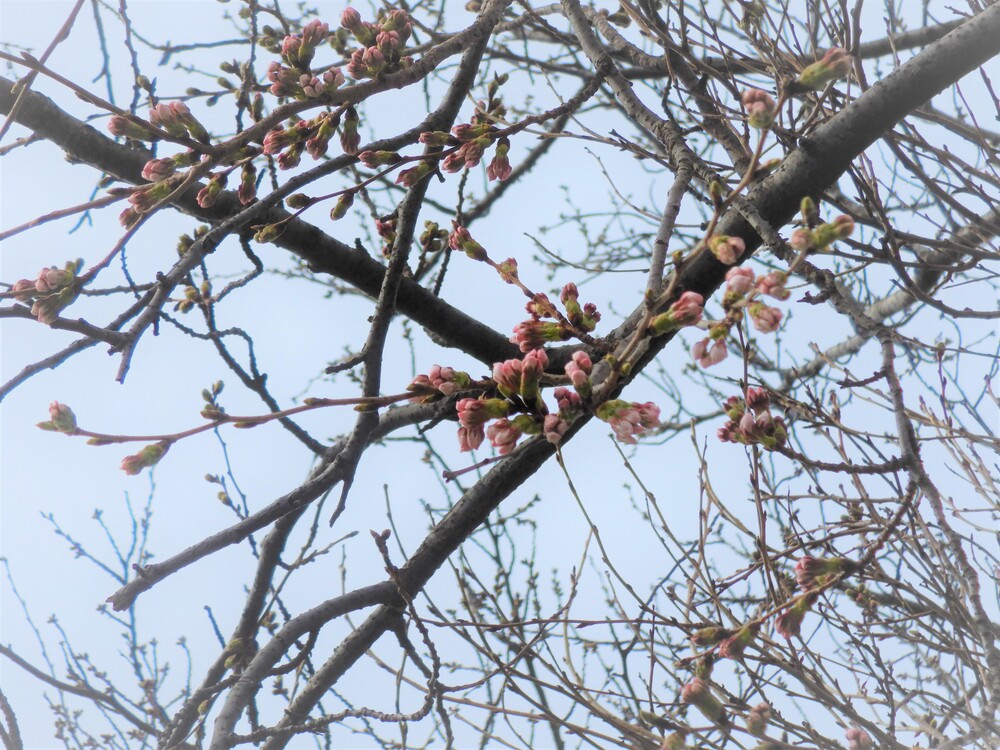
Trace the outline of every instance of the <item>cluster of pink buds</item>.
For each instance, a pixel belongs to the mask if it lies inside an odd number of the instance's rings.
[[[200,207],[205,208],[210,207],[216,203],[227,181],[228,174],[225,171],[211,176],[206,185],[200,189],[196,197],[196,201]]]
[[[634,402],[628,402],[616,399],[607,401],[599,405],[595,411],[595,415],[600,419],[607,422],[620,442],[633,445],[637,442],[635,437],[660,426],[660,411],[658,406],[651,402],[640,403]]]
[[[151,107],[149,113],[149,122],[175,137],[182,138],[189,136],[203,143],[210,143],[210,136],[204,127],[193,115],[185,103],[178,101],[167,103],[159,103]]]
[[[681,691],[681,699],[684,703],[696,707],[707,719],[720,726],[726,725],[728,718],[722,702],[712,693],[708,681],[700,677],[694,677],[684,685]]]
[[[714,234],[709,239],[707,244],[709,249],[718,260],[725,265],[734,265],[747,249],[743,238],[719,234]]]
[[[449,396],[461,390],[467,389],[473,381],[467,372],[458,371],[451,367],[443,367],[439,365],[434,365],[428,374],[419,375],[407,386],[407,390],[416,394],[409,400],[417,402],[427,402],[435,400],[443,396]]]
[[[817,91],[823,89],[827,84],[845,77],[853,67],[853,57],[844,49],[836,47],[827,51],[820,60],[806,67],[792,85],[793,90],[800,91]]]
[[[691,291],[685,291],[680,296],[671,306],[668,311],[656,316],[650,321],[649,328],[652,334],[656,336],[667,334],[683,327],[696,325],[701,321],[704,305],[704,299],[702,295]]]
[[[482,443],[485,438],[485,425],[492,419],[497,419],[505,417],[510,413],[510,404],[502,399],[483,399],[465,398],[459,400],[456,405],[460,426],[458,433],[461,452],[477,449]]]
[[[543,410],[540,404],[540,388],[541,378],[548,364],[548,357],[543,349],[535,349],[526,353],[522,360],[512,359],[494,364],[492,375],[499,391],[506,399],[518,399],[527,406]]]
[[[479,261],[485,261],[488,256],[484,247],[472,237],[468,229],[458,224],[458,222],[453,220],[453,231],[449,236],[449,247],[453,250],[464,252],[469,258]]]
[[[471,122],[455,125],[450,133],[439,131],[428,131],[420,134],[419,140],[426,145],[451,148],[441,161],[441,170],[451,173],[476,167],[481,161],[488,148],[495,144],[494,156],[487,168],[487,176],[490,181],[496,180],[503,181],[510,177],[512,170],[509,158],[510,140],[505,136],[497,137],[498,131],[494,123],[506,116],[506,108],[496,95],[500,85],[506,81],[506,76],[500,76],[491,84],[489,100],[479,102]]]
[[[859,569],[858,564],[847,558],[842,557],[820,558],[805,556],[798,561],[795,567],[796,581],[801,590],[808,591],[821,587],[837,576],[848,576],[857,573]]]
[[[77,276],[82,266],[82,260],[66,262],[65,268],[47,267],[40,270],[35,280],[20,279],[11,286],[9,293],[16,300],[23,303],[32,302],[31,312],[39,322],[51,325],[58,319],[60,311],[72,304],[80,293]]]
[[[145,446],[137,453],[132,455],[126,456],[122,461],[120,468],[127,474],[131,476],[137,475],[145,468],[151,467],[157,464],[164,456],[167,452],[171,443],[168,441],[162,441]]]
[[[591,375],[593,367],[592,362],[588,354],[582,351],[576,351],[564,367],[565,373],[577,394],[583,398],[589,398],[592,391]]]
[[[324,112],[309,120],[301,120],[286,128],[280,124],[267,133],[263,140],[263,153],[267,155],[278,155],[277,161],[280,169],[291,169],[299,164],[302,151],[305,150],[315,161],[325,155],[339,123],[336,117],[330,113]]]
[[[747,112],[749,126],[756,129],[766,129],[772,125],[776,112],[776,103],[770,95],[759,89],[748,89],[743,92],[741,100]]]
[[[781,311],[762,302],[759,296],[769,296],[783,301],[791,295],[785,287],[787,275],[778,270],[757,278],[753,270],[745,267],[733,267],[726,273],[726,287],[724,291],[722,302],[726,315],[723,319],[710,325],[708,337],[696,343],[692,350],[692,356],[699,365],[706,368],[717,364],[726,358],[728,352],[725,340],[731,326],[741,323],[745,310],[756,330],[762,333],[770,333],[777,330],[782,320]]]
[[[335,91],[347,81],[338,66],[322,71],[313,71],[311,65],[316,49],[330,37],[329,25],[316,19],[303,26],[302,35],[289,35],[284,37],[280,51],[284,64],[273,60],[269,65],[266,76],[271,83],[270,91],[274,96],[294,98],[301,100],[321,97]]]
[[[728,398],[722,406],[730,421],[718,430],[717,435],[720,441],[752,445],[757,444],[769,450],[782,447],[787,439],[786,425],[781,417],[773,417],[770,412],[770,401],[768,393],[764,388],[747,388],[746,399],[735,396]]]
[[[341,15],[341,26],[349,31],[362,46],[353,52],[347,68],[348,75],[355,79],[374,78],[412,65],[412,58],[402,54],[412,33],[412,25],[406,11],[399,9],[391,10],[375,23],[364,22],[357,10],[347,7]]]

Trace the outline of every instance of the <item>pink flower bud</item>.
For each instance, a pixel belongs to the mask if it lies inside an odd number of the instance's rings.
[[[517,424],[506,419],[499,419],[486,428],[486,435],[489,439],[493,447],[496,448],[500,455],[506,455],[512,451],[521,435],[522,431]]]
[[[77,429],[77,423],[75,415],[70,407],[57,401],[52,401],[49,406],[49,413],[52,427],[54,431],[60,432],[66,434],[74,434]]]
[[[806,67],[801,73],[795,84],[795,88],[801,91],[818,90],[824,88],[827,84],[845,77],[853,67],[853,58],[845,49],[835,47],[829,50],[822,59]]]
[[[681,693],[682,701],[699,709],[702,714],[711,721],[719,725],[724,725],[727,720],[726,712],[721,702],[715,697],[706,681],[700,677],[695,677],[683,686]]]
[[[470,428],[466,427],[460,427],[458,431],[459,444],[461,452],[466,452],[478,449],[485,438],[485,432],[483,426],[479,426]]]
[[[351,7],[347,7],[343,12],[340,19],[340,23],[342,27],[350,31],[354,32],[362,25],[362,20],[359,12]]]
[[[724,339],[713,340],[709,338],[705,338],[694,345],[692,352],[693,359],[703,368],[707,368],[719,363],[725,359],[728,353]]]
[[[570,424],[558,415],[553,414],[549,414],[544,417],[543,426],[543,433],[547,441],[553,444],[558,444],[569,428]]]
[[[127,474],[133,476],[139,474],[144,468],[151,467],[157,464],[167,452],[170,446],[169,441],[160,441],[162,442],[148,445],[141,449],[138,453],[125,457],[121,464],[121,469]]]
[[[733,265],[745,251],[746,247],[744,241],[738,237],[732,237],[725,235],[713,235],[709,240],[708,244],[710,250],[720,262],[726,265]]]
[[[144,179],[151,182],[157,182],[167,179],[175,173],[176,169],[176,165],[172,158],[163,158],[161,159],[154,159],[147,162],[144,167],[141,174]]]
[[[743,267],[733,267],[728,270],[725,278],[727,282],[726,293],[739,297],[746,295],[753,287],[755,275],[752,269]]]
[[[870,736],[867,732],[857,727],[851,727],[845,734],[845,738],[848,743],[848,750],[872,750],[874,744]]]
[[[750,89],[743,92],[741,99],[748,112],[748,124],[755,129],[763,129],[769,127],[773,122],[776,111],[774,99],[765,92],[759,89]]]
[[[758,737],[763,737],[771,718],[772,712],[770,706],[766,703],[759,703],[751,709],[746,720],[746,729],[752,735]]]
[[[28,279],[21,279],[14,283],[10,289],[10,293],[13,298],[21,302],[26,302],[30,300],[35,296],[36,291],[36,282]]]
[[[653,318],[650,323],[650,330],[656,335],[662,335],[686,326],[696,325],[702,318],[704,299],[702,295],[691,291],[685,291],[671,306],[667,312]]]
[[[787,280],[787,275],[781,271],[773,271],[768,274],[757,279],[755,286],[757,290],[760,294],[766,295],[781,300],[789,299],[790,293],[785,287]]]
[[[781,311],[776,308],[769,307],[759,302],[750,305],[748,309],[754,327],[761,333],[771,333],[776,331],[780,325],[782,317]]]
[[[454,250],[460,250],[464,252],[471,258],[478,261],[482,261],[486,260],[488,256],[485,248],[473,239],[468,230],[453,220],[453,231],[449,237],[449,246]]]

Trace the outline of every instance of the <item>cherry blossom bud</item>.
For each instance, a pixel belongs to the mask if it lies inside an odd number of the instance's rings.
[[[36,293],[36,282],[28,279],[20,279],[11,286],[9,293],[15,299],[21,302],[26,302],[32,299]]]
[[[342,27],[352,32],[354,32],[361,27],[362,21],[360,14],[358,11],[351,7],[347,7],[343,12],[340,19],[340,23]]]
[[[38,427],[45,430],[59,432],[65,434],[75,434],[77,429],[77,424],[75,415],[70,407],[57,401],[52,401],[49,406],[50,422],[39,423]]]
[[[707,626],[696,631],[690,636],[690,640],[696,647],[708,647],[716,645],[722,641],[732,636],[733,632],[731,629],[719,626]]]
[[[144,167],[141,174],[144,179],[151,182],[157,182],[167,179],[175,173],[176,169],[176,165],[173,159],[169,158],[164,158],[160,159],[154,159],[147,162]]]
[[[694,345],[692,352],[693,359],[703,368],[707,368],[719,363],[725,359],[728,353],[724,339],[718,339],[714,341],[709,338],[705,338]]]
[[[75,279],[75,264],[70,263],[65,269],[59,269],[55,267],[50,267],[41,269],[34,284],[36,292],[43,294],[49,294],[72,285]]]
[[[429,162],[425,161],[419,161],[415,167],[403,170],[397,175],[396,184],[409,188],[415,185],[432,172],[433,168]]]
[[[776,111],[776,106],[772,96],[759,89],[749,89],[743,92],[741,100],[748,113],[748,124],[754,129],[764,129],[770,127],[773,122]]]
[[[203,208],[208,208],[215,204],[227,180],[227,175],[224,173],[220,173],[211,177],[207,184],[198,192],[196,199],[199,206]]]
[[[741,267],[733,267],[728,270],[725,278],[727,282],[726,290],[726,294],[736,297],[742,297],[748,293],[753,287],[755,275],[752,269]]]
[[[708,242],[709,248],[715,257],[722,263],[726,265],[733,265],[745,251],[745,243],[740,237],[732,237],[725,235],[713,235]]]
[[[121,469],[127,474],[131,476],[139,474],[144,468],[151,467],[157,464],[167,452],[170,446],[170,441],[161,441],[161,442],[148,445],[141,449],[138,453],[125,457],[121,464]]]
[[[756,281],[755,286],[759,293],[765,295],[781,300],[785,300],[790,297],[790,293],[785,287],[787,280],[787,274],[781,271],[772,271],[766,275],[758,278]]]
[[[461,426],[469,428],[480,427],[490,420],[507,416],[511,406],[503,399],[483,399],[465,398],[459,400],[456,405],[456,409]]]
[[[240,184],[236,193],[241,205],[247,205],[253,202],[256,198],[256,183],[257,169],[250,161],[242,166]]]
[[[818,208],[813,198],[807,195],[802,198],[800,202],[800,212],[803,218],[804,223],[808,226],[814,226],[819,220],[819,213]]]
[[[359,120],[359,116],[355,108],[352,106],[345,111],[341,127],[341,147],[346,154],[356,154],[360,143],[360,135],[358,130]]]
[[[577,351],[573,355],[570,361],[566,363],[564,369],[566,374],[577,393],[586,398],[592,393],[592,386],[590,378],[590,374],[592,370],[592,363],[589,357],[585,352]]]
[[[516,445],[518,440],[523,433],[516,422],[512,422],[505,419],[499,419],[486,428],[485,434],[489,439],[492,445],[500,455],[506,455],[511,452]]]
[[[707,718],[714,723],[721,726],[727,724],[727,716],[721,701],[715,697],[706,681],[700,677],[695,677],[683,686],[681,693],[682,701],[697,708]]]
[[[510,177],[512,170],[509,160],[508,155],[510,143],[508,138],[504,137],[497,141],[494,158],[487,167],[487,176],[490,181],[495,180],[504,181]]]
[[[794,88],[799,91],[817,91],[823,89],[827,84],[845,77],[853,67],[853,57],[844,49],[836,47],[829,50],[822,59],[808,66],[800,73],[799,77],[794,83]]]
[[[352,190],[341,195],[335,205],[330,212],[330,218],[335,221],[344,217],[353,204],[355,197],[355,191]]]
[[[543,427],[543,434],[548,442],[554,444],[558,444],[570,427],[570,423],[558,415],[552,414],[548,414],[544,416]]]
[[[812,233],[813,242],[817,248],[822,249],[840,239],[845,239],[851,235],[855,228],[855,223],[851,217],[844,215],[840,215],[832,222],[823,224],[817,227]]]
[[[460,250],[464,252],[471,258],[478,261],[485,261],[488,257],[487,253],[484,247],[473,239],[468,230],[464,227],[453,221],[454,230],[449,237],[449,246],[454,250]]]
[[[393,151],[377,151],[367,150],[360,153],[357,157],[362,164],[370,169],[374,169],[380,166],[386,166],[398,163],[402,158],[399,154]]]
[[[498,264],[497,269],[496,269],[506,283],[513,284],[518,278],[518,270],[517,261],[513,258],[509,258]]]
[[[748,309],[752,322],[757,331],[764,333],[771,333],[776,331],[780,325],[782,317],[781,311],[776,308],[771,307],[759,302],[750,305]]]
[[[542,347],[545,343],[557,341],[566,341],[572,334],[559,323],[536,320],[522,321],[514,327],[514,335],[510,338],[511,342],[517,344],[522,352],[527,352]]]
[[[116,136],[122,136],[137,140],[150,140],[155,137],[153,133],[142,125],[123,115],[114,115],[109,120],[107,127],[110,133]]]
[[[701,319],[703,311],[704,299],[702,295],[691,291],[685,291],[671,306],[667,312],[657,316],[652,319],[649,327],[654,335],[662,335],[686,326],[696,325]]]
[[[804,228],[799,228],[794,230],[789,240],[791,247],[800,252],[804,252],[814,248],[813,243],[812,232]]]
[[[543,348],[536,348],[526,353],[521,363],[521,382],[519,394],[526,404],[532,404],[539,396],[539,386],[541,378],[548,364],[548,358]]]
[[[720,643],[718,651],[720,657],[730,659],[736,659],[741,657],[746,647],[753,642],[759,629],[758,625],[748,625],[743,627]]]
[[[774,625],[777,633],[786,639],[790,639],[800,633],[802,624],[805,616],[811,608],[818,595],[813,594],[802,597],[776,617]]]
[[[493,367],[492,376],[498,387],[499,392],[507,398],[512,398],[519,394],[521,390],[522,366],[522,360],[511,359],[503,362],[494,363]]]
[[[616,437],[622,442],[628,444],[636,444],[635,436],[643,433],[660,425],[659,418],[660,410],[654,403],[648,402],[640,404],[635,402],[630,403],[622,400],[611,400],[601,404],[595,411],[595,415],[600,419],[609,423]]]
[[[428,131],[421,133],[418,139],[420,143],[431,146],[442,147],[451,143],[452,139],[449,133],[441,131]]]
[[[806,591],[822,585],[835,575],[843,574],[852,575],[859,570],[858,564],[851,560],[843,557],[823,558],[817,558],[810,556],[806,556],[799,559],[795,567],[796,580],[800,589]]]

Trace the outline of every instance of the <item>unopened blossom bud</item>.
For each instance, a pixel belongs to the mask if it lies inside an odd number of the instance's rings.
[[[752,322],[757,331],[764,333],[771,333],[776,331],[780,325],[782,317],[781,311],[776,308],[770,307],[760,302],[757,302],[750,305],[748,309]]]
[[[498,264],[496,269],[504,281],[509,284],[513,284],[518,278],[518,270],[517,261],[513,258],[507,258],[507,259]]]
[[[789,298],[790,293],[785,287],[787,280],[787,274],[781,271],[772,271],[766,275],[758,278],[755,283],[755,287],[760,294],[767,295],[779,300],[785,300]]]
[[[719,644],[718,653],[721,658],[734,659],[740,658],[747,646],[753,642],[760,627],[752,623],[741,628],[732,635],[724,640]]]
[[[456,405],[456,409],[460,424],[464,427],[477,427],[483,425],[490,420],[507,416],[511,406],[503,399],[483,399],[465,398],[459,400]]]
[[[137,453],[124,458],[121,464],[121,468],[126,474],[134,476],[140,473],[142,469],[156,465],[163,457],[167,452],[170,446],[170,442],[166,441],[157,442],[146,446]]]
[[[314,19],[304,26],[302,32],[302,40],[303,44],[313,50],[326,41],[329,35],[329,25],[323,22],[318,19]]]
[[[431,146],[442,147],[448,145],[452,139],[449,133],[441,131],[427,131],[421,133],[418,139],[420,143]]]
[[[772,96],[759,89],[749,89],[743,92],[741,99],[748,113],[748,124],[754,129],[764,129],[769,127],[773,122],[776,111],[776,106]]]
[[[521,390],[522,366],[522,360],[511,359],[503,362],[494,363],[492,373],[493,379],[497,385],[499,392],[507,398],[512,398],[519,394]]]
[[[712,693],[708,683],[700,677],[695,677],[683,686],[681,693],[682,701],[697,708],[707,718],[714,723],[721,726],[727,723],[726,712],[720,700]]]
[[[706,368],[710,367],[724,360],[728,354],[725,340],[720,338],[714,341],[710,338],[705,338],[695,344],[692,350],[692,356],[699,366]]]
[[[277,225],[273,224],[268,224],[260,227],[256,232],[254,236],[254,240],[259,243],[267,243],[271,242],[279,236],[280,231]]]
[[[495,180],[504,181],[510,177],[512,170],[509,160],[508,155],[510,143],[508,138],[502,137],[497,141],[494,158],[487,167],[487,175],[489,180]]]
[[[795,567],[796,580],[800,589],[807,591],[826,582],[832,576],[842,574],[851,575],[857,572],[858,564],[845,557],[820,558],[806,556],[799,559]]]
[[[380,166],[386,166],[398,163],[402,158],[397,152],[391,151],[377,151],[367,150],[360,153],[357,157],[362,164],[370,169],[374,169]]]
[[[814,226],[819,220],[819,211],[816,203],[811,196],[806,195],[800,200],[800,210],[804,223],[808,226]]]
[[[722,205],[725,194],[725,187],[723,183],[718,180],[712,180],[709,185],[709,196],[715,206],[717,207]]]
[[[737,298],[745,296],[753,287],[755,275],[752,269],[743,267],[731,267],[726,274],[726,295]]]
[[[75,272],[76,264],[69,263],[65,269],[59,269],[55,267],[50,267],[41,269],[34,284],[36,292],[43,294],[49,294],[72,285],[75,279]]]
[[[239,188],[236,193],[241,205],[247,205],[253,202],[256,198],[256,184],[257,170],[252,162],[247,162],[242,168]]]
[[[449,246],[454,250],[460,250],[464,252],[471,258],[478,261],[482,261],[486,260],[488,256],[486,251],[481,244],[474,240],[468,230],[454,221],[452,221],[454,229],[449,238]]]
[[[570,361],[565,364],[564,371],[577,393],[586,398],[592,393],[592,386],[590,378],[590,374],[592,370],[592,363],[589,357],[585,352],[577,351],[573,355]]]
[[[353,204],[355,197],[355,191],[352,190],[341,195],[336,203],[330,212],[330,218],[335,221],[344,217]]]
[[[314,202],[314,199],[303,193],[296,193],[288,196],[284,201],[287,208],[294,210],[306,208]]]
[[[196,200],[199,206],[203,208],[208,208],[215,204],[227,180],[227,175],[224,173],[220,173],[211,177],[206,185],[197,193]]]
[[[186,137],[188,134],[187,128],[183,122],[179,119],[179,110],[165,103],[158,103],[150,108],[149,113],[149,121],[154,125],[166,131],[171,135],[177,137]]]
[[[848,744],[848,750],[872,750],[874,744],[870,736],[867,732],[857,727],[852,727],[844,734]]]
[[[532,404],[539,396],[540,391],[539,386],[541,378],[548,364],[548,358],[543,348],[538,348],[527,352],[522,360],[521,371],[521,382],[519,395],[526,404]]]
[[[709,240],[708,245],[710,250],[717,259],[722,263],[726,265],[733,265],[745,251],[746,247],[742,238],[723,235],[713,235]]]
[[[412,187],[418,183],[425,177],[431,173],[433,168],[428,161],[419,161],[417,165],[409,169],[401,170],[397,176],[396,183],[407,188]]]
[[[142,178],[150,182],[158,182],[168,178],[174,174],[176,170],[176,165],[172,158],[163,158],[161,159],[152,159],[146,163],[141,173]]]
[[[734,633],[731,629],[720,626],[709,626],[700,629],[691,634],[690,639],[691,643],[698,647],[708,647],[716,645],[727,638],[731,637]]]
[[[821,249],[826,247],[835,241],[841,239],[845,239],[851,235],[855,228],[855,223],[853,219],[846,215],[842,215],[835,218],[833,222],[822,224],[816,228],[812,233],[812,238],[816,247]]]
[[[558,444],[570,427],[570,423],[559,415],[553,414],[548,414],[544,416],[543,425],[543,434],[547,441],[553,444]]]
[[[49,406],[50,421],[45,423],[40,423],[38,426],[43,429],[68,434],[74,434],[77,429],[77,424],[75,415],[70,407],[57,401],[52,401]]]
[[[827,84],[845,77],[853,67],[853,58],[847,51],[841,48],[836,47],[829,50],[822,59],[808,66],[800,73],[799,77],[794,83],[794,89],[801,91],[817,91],[823,89]]]
[[[564,341],[571,337],[571,333],[560,323],[537,320],[528,320],[517,324],[512,331],[514,335],[510,338],[511,342],[517,344],[522,352],[527,352],[541,347],[550,342]]]
[[[750,409],[757,413],[769,409],[770,405],[770,396],[768,391],[764,388],[759,388],[751,387],[747,389],[746,398],[746,406]]]
[[[122,136],[137,140],[149,140],[153,138],[153,133],[145,127],[129,118],[122,115],[114,115],[109,120],[107,128],[112,135],[117,136]]]
[[[702,295],[691,291],[685,291],[680,296],[671,306],[667,312],[657,316],[652,319],[649,327],[654,335],[662,335],[686,326],[696,325],[701,319],[703,311],[704,299]]]
[[[9,292],[13,298],[21,302],[26,302],[32,299],[36,293],[36,282],[28,279],[21,279],[14,283],[11,287]]]
[[[636,444],[635,436],[640,435],[650,429],[654,429],[660,425],[659,416],[660,412],[659,408],[651,402],[640,403],[634,402],[629,403],[622,400],[609,400],[598,407],[595,411],[596,416],[610,425],[617,439],[626,444]]]
[[[776,617],[774,625],[776,632],[785,638],[790,639],[800,633],[803,620],[805,616],[810,610],[818,595],[814,594],[804,596],[796,601]]]
[[[131,206],[122,211],[119,216],[119,222],[121,226],[127,229],[130,229],[138,223],[143,216]]]
[[[358,11],[351,7],[347,7],[343,12],[340,19],[341,26],[352,32],[354,32],[361,27],[362,21],[360,14]]]
[[[789,243],[792,248],[800,252],[804,252],[814,248],[812,234],[810,230],[803,228],[798,228],[792,232]]]
[[[523,433],[516,422],[509,421],[506,419],[498,419],[486,428],[486,435],[489,439],[491,444],[497,451],[501,455],[508,455],[516,446],[518,440]]]
[[[176,101],[168,105],[173,115],[174,119],[182,125],[192,137],[203,143],[209,143],[210,139],[209,135],[205,128],[194,116],[188,107],[184,102]]]
[[[771,718],[772,712],[769,704],[763,702],[754,706],[749,713],[746,720],[746,729],[752,735],[758,737],[763,737],[765,733]]]

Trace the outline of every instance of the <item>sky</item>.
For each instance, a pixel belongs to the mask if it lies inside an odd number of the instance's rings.
[[[231,475],[246,494],[248,508],[258,509],[299,484],[311,465],[294,438],[275,426],[205,435],[176,444],[155,472],[127,478],[117,467],[126,450],[119,446],[97,447],[36,429],[54,399],[72,406],[82,427],[107,432],[169,432],[197,425],[203,387],[233,377],[203,344],[163,325],[158,336],[143,339],[124,385],[113,381],[119,362],[102,345],[21,385],[0,406],[0,542],[6,562],[0,589],[0,639],[40,665],[45,657],[30,623],[35,625],[58,675],[62,675],[59,626],[101,669],[122,670],[121,642],[97,608],[118,586],[89,556],[121,572],[117,549],[147,505],[153,515],[147,548],[160,560],[235,520],[204,475]],[[363,343],[370,305],[362,299],[337,297],[332,305],[318,285],[277,279],[235,294],[219,326],[238,325],[250,331],[274,392],[289,406],[304,396],[348,397],[357,394],[351,379],[319,380],[324,366]],[[402,550],[413,551],[427,529],[427,504],[440,509],[443,491],[434,470],[421,467],[426,445],[414,440],[373,449],[362,463],[347,514],[329,534],[334,546],[287,594],[291,606],[316,601],[316,587],[338,591],[342,572],[349,587],[382,580],[382,564],[366,532],[393,524]],[[183,679],[184,651],[176,644],[182,636],[198,670],[219,651],[211,616],[224,634],[231,630],[253,567],[245,545],[190,566],[143,596],[135,613],[145,639],[156,639],[160,657],[174,663],[173,680]],[[627,506],[633,480],[619,460],[594,461],[592,457],[611,455],[607,426],[595,422],[565,450],[568,469],[615,565],[626,578],[649,579],[671,563],[635,540],[639,515]],[[4,230],[54,208],[83,203],[97,188],[90,168],[67,165],[58,150],[42,142],[4,156],[0,185],[0,225]],[[628,453],[633,466],[668,508],[693,508],[699,497],[698,476],[674,465],[690,466],[692,446],[708,451],[716,491],[732,500],[747,523],[757,523],[743,474],[732,469],[708,425],[656,449]],[[582,208],[596,210],[614,198],[608,183],[581,182],[568,172],[535,175],[534,189],[515,195],[507,210],[483,221],[476,235],[496,257],[530,258],[537,250],[525,231],[547,221],[555,196],[569,193]],[[5,281],[34,275],[41,266],[100,257],[118,238],[117,210],[109,208],[77,228],[73,219],[56,221],[4,241],[0,256],[0,275]],[[537,493],[544,499],[536,513],[539,569],[566,577],[588,540],[589,528],[553,461],[508,503],[520,505]],[[158,41],[178,43],[233,35],[220,4],[203,0],[171,2],[129,2],[137,30]],[[448,300],[504,331],[518,321],[520,302],[515,290],[498,289],[487,270],[469,262],[451,275],[444,290]],[[62,24],[71,3],[1,1],[0,38],[39,52]],[[0,325],[0,377],[4,382],[26,364],[55,352],[74,338],[20,319]],[[153,219],[127,248],[129,270],[140,279],[172,263],[176,237],[196,225],[190,218],[167,213]],[[51,748],[51,718],[37,683],[3,660],[0,681],[19,716],[28,748]],[[55,52],[50,65],[81,85],[91,85],[100,68],[91,9],[86,6],[69,39]],[[394,345],[386,364],[386,385],[401,386],[436,362],[486,375],[484,366],[442,353],[419,336],[415,352]],[[610,301],[606,326],[635,305],[636,278],[547,277],[535,266],[531,282],[547,291],[570,279],[584,284],[584,297]],[[351,429],[354,412],[324,409],[301,418],[314,436],[331,440]],[[127,101],[129,74],[119,29],[105,16],[117,101]],[[355,700],[377,700],[391,681],[373,669],[348,677]],[[602,613],[601,572],[584,565],[582,608],[599,618]],[[210,87],[218,62],[239,54],[224,48],[203,52],[193,78]],[[41,78],[34,87],[80,118],[94,111]],[[222,399],[230,413],[260,413],[261,405],[232,382]],[[810,326],[810,340],[825,348],[844,337],[844,325],[838,321]],[[181,91],[192,79],[168,65],[155,68],[160,92]],[[247,265],[231,242],[212,268],[219,274],[245,272]],[[570,254],[579,240],[567,224],[545,235],[543,241]],[[675,408],[648,379],[629,390],[630,400],[659,399],[666,414]],[[697,531],[698,514],[677,512],[670,519],[678,538]],[[563,165],[593,158],[579,141],[559,145]],[[89,299],[88,314],[102,321],[114,316],[115,302]],[[608,167],[617,184],[627,185],[640,167],[619,162]],[[261,246],[260,255],[271,268],[291,268],[282,250]],[[446,597],[453,579],[443,570],[429,590]],[[462,465],[455,443],[441,440],[453,468]],[[317,3],[333,26],[342,5]],[[393,101],[380,115],[391,128],[399,105]],[[740,363],[730,361],[717,374],[737,378]],[[212,123],[225,114],[202,108],[195,113]],[[329,230],[320,208],[313,220]],[[683,404],[687,409],[709,408],[706,402]],[[30,621],[14,593],[14,585],[26,604]],[[698,339],[696,332],[684,333],[688,345]],[[15,128],[2,146],[24,133]],[[147,65],[156,54],[141,49]],[[687,356],[676,346],[669,357]]]

